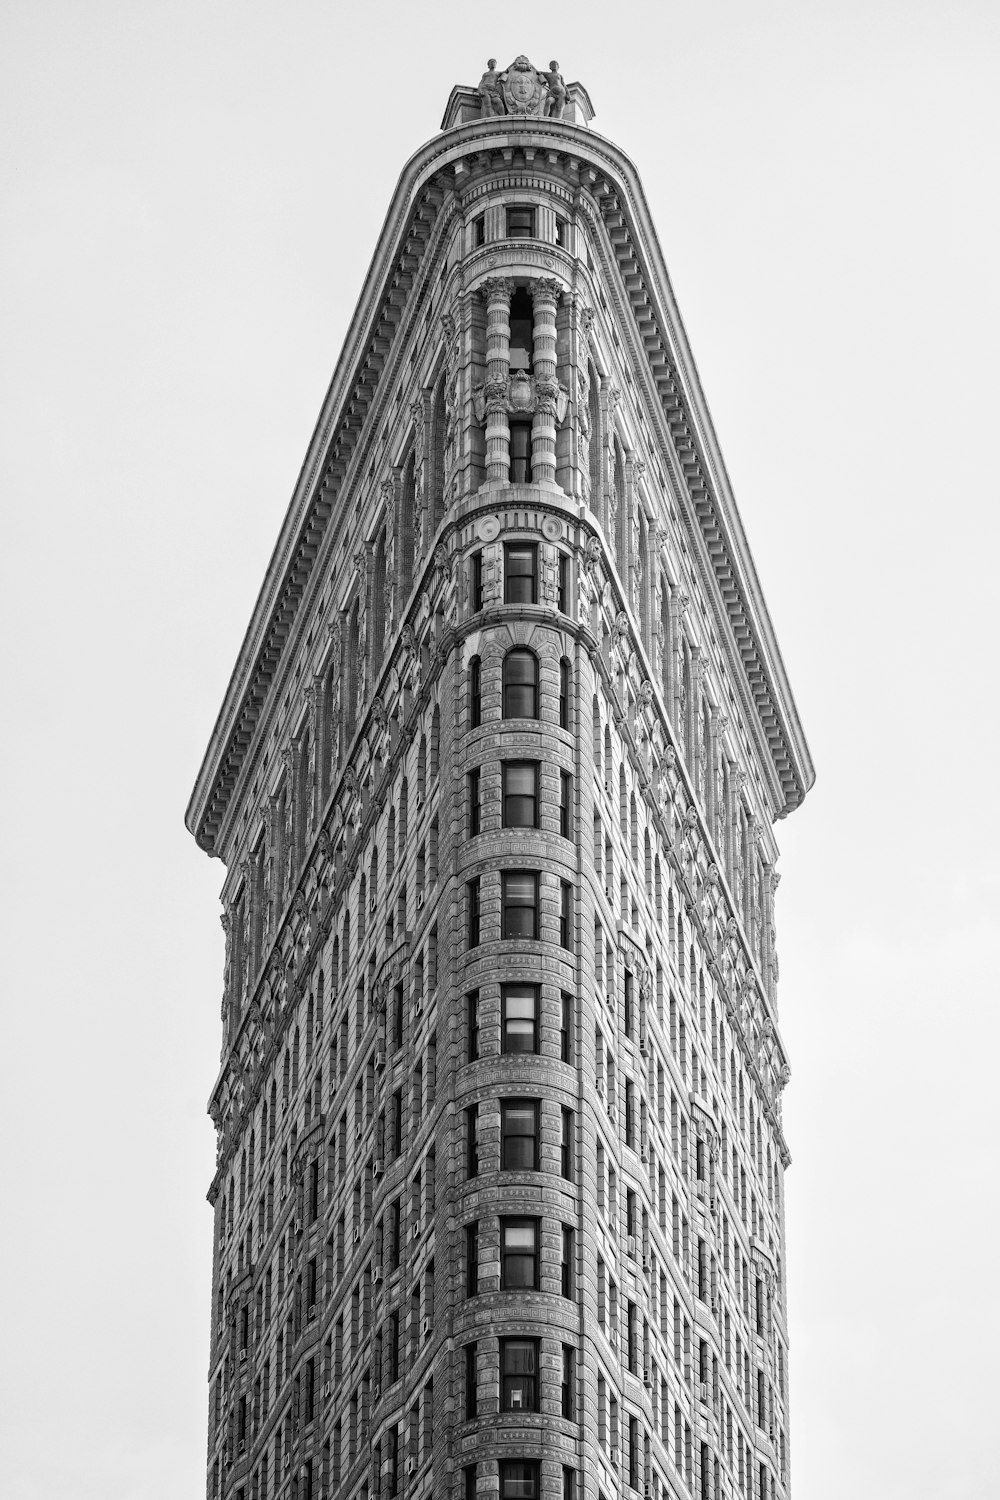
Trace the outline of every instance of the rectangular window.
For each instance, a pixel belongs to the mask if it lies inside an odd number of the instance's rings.
[[[466,1294],[468,1298],[478,1294],[478,1221],[466,1226],[465,1234],[466,1274]]]
[[[624,1024],[624,1033],[627,1038],[631,1038],[633,1034],[634,999],[633,978],[630,970],[624,969],[624,991],[623,1000],[624,1014],[623,1018]]]
[[[471,563],[471,609],[473,613],[479,613],[483,608],[483,552],[479,550],[472,554]]]
[[[563,1107],[561,1111],[561,1174],[564,1179],[572,1182],[574,1178],[574,1145],[575,1119],[573,1110]]]
[[[565,1063],[570,1063],[572,1059],[572,1043],[574,1014],[573,995],[568,992],[561,992],[560,1060]]]
[[[506,940],[513,939],[536,939],[538,935],[538,873],[522,871],[505,871],[501,879],[501,937]],[[478,931],[478,909],[477,905],[477,935]]]
[[[567,950],[572,947],[572,885],[568,882],[560,882],[561,890],[560,913],[560,945]]]
[[[565,220],[559,216],[556,216],[555,223],[555,242],[557,246],[565,247],[567,236],[567,225]]]
[[[516,1099],[501,1101],[501,1170],[536,1171],[538,1165],[539,1103],[533,1100]]]
[[[504,546],[504,603],[509,604],[535,604],[537,600],[537,545],[526,543],[511,543]]]
[[[558,556],[558,578],[557,607],[560,613],[569,613],[569,565],[570,561],[568,553],[560,552]]]
[[[533,238],[535,234],[535,209],[530,206],[522,205],[520,206],[509,206],[506,210],[506,238]]]
[[[515,484],[529,484],[532,479],[532,429],[530,423],[525,421],[512,421],[510,425],[510,483]],[[526,349],[522,354],[523,364],[519,366],[525,369],[529,368],[529,357]],[[511,349],[511,363],[513,369],[517,351]]]
[[[502,822],[504,827],[538,828],[538,762],[504,761],[502,768]]]
[[[467,993],[468,1060],[472,1062],[479,1058],[479,990],[474,990]]]
[[[568,840],[571,836],[572,782],[572,775],[565,771],[560,771],[560,835]]]
[[[485,214],[481,214],[474,219],[473,224],[473,239],[474,247],[479,247],[485,244]]]
[[[478,1103],[465,1109],[466,1123],[467,1169],[467,1177],[472,1178],[478,1176]]]
[[[476,1500],[477,1492],[477,1466],[474,1464],[463,1467],[464,1500]]]
[[[569,730],[570,665],[564,657],[560,664],[559,717],[559,727],[564,730]]]
[[[516,1218],[502,1218],[500,1222],[501,1234],[501,1290],[538,1289],[539,1281],[538,1254],[539,1228],[538,1219]]]
[[[574,1346],[563,1343],[562,1350],[561,1411],[562,1417],[567,1420],[573,1420],[575,1416],[576,1405],[575,1376],[576,1360]]]
[[[473,1420],[478,1415],[478,1406],[477,1345],[475,1341],[465,1346],[465,1414],[466,1420]]]
[[[563,1225],[561,1240],[561,1293],[564,1298],[571,1299],[575,1296],[575,1229],[571,1226]]]
[[[476,768],[468,773],[467,780],[468,802],[468,815],[469,837],[476,837],[480,832],[480,785],[481,775],[480,770]]]
[[[480,878],[476,877],[467,883],[468,933],[468,946],[472,948],[479,945],[480,941]]]
[[[534,1412],[539,1410],[537,1370],[538,1372],[538,1344],[536,1340],[516,1339],[502,1339],[500,1345],[501,1398],[500,1406],[501,1412]]]
[[[502,1052],[507,1053],[536,1053],[538,1049],[538,1029],[539,987],[535,985],[520,985],[510,984],[502,986],[501,996],[502,1010]]]

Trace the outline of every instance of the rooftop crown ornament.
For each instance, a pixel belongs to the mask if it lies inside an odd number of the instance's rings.
[[[520,54],[506,70],[497,72],[496,59],[489,59],[487,67],[478,87],[483,117],[507,115],[516,116],[543,116],[557,119],[562,117],[567,95],[566,88],[556,60],[550,61],[548,71],[535,69],[526,56]]]

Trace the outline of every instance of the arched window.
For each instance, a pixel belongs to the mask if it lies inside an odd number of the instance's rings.
[[[503,718],[538,719],[538,662],[533,652],[523,648],[515,648],[508,652],[503,661]]]
[[[469,716],[470,728],[478,728],[481,723],[481,661],[479,656],[475,656],[470,660],[469,669]]]

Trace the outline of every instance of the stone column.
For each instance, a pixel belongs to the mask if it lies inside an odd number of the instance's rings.
[[[533,329],[533,370],[538,401],[532,424],[531,470],[533,482],[555,483],[556,459],[556,429],[559,388],[556,372],[556,310],[562,289],[557,281],[539,278],[531,283],[534,318]]]
[[[487,280],[481,288],[487,305],[487,377],[484,394],[486,399],[486,478],[488,483],[508,483],[510,467],[510,433],[506,402],[509,379],[510,305],[514,287],[512,280],[497,277]]]

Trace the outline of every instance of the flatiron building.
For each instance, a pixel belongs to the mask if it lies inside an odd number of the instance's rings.
[[[209,1500],[637,1500],[779,1500],[790,1492],[782,1092],[790,1072],[777,1021],[775,823],[798,806],[813,779],[811,760],[640,183],[628,157],[592,129],[588,92],[522,57],[451,93],[440,132],[405,164],[191,798],[187,828],[225,867],[221,1062],[209,1106],[218,1133],[208,1445]]]

